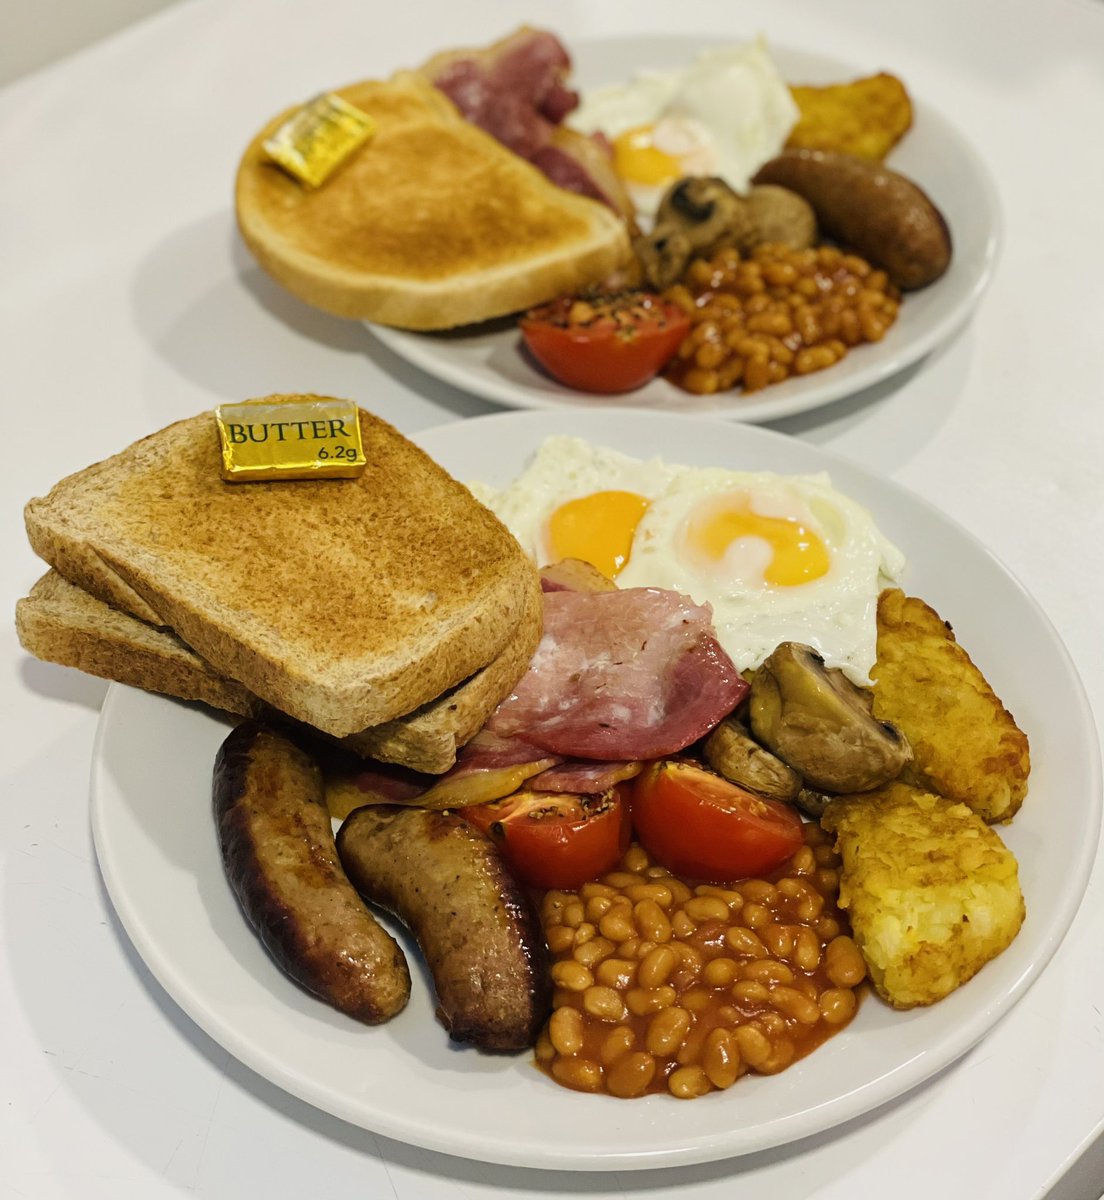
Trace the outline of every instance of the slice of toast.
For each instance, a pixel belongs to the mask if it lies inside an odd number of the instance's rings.
[[[242,685],[219,674],[170,631],[151,626],[106,604],[51,570],[16,605],[16,626],[21,646],[38,658],[146,690],[204,704],[240,716],[272,718],[273,710]],[[479,730],[492,710],[524,673],[540,636],[541,624],[525,616],[514,637],[498,657],[452,690],[405,716],[342,738],[342,746],[363,757],[399,764],[421,772],[441,774],[454,764],[457,750]]]
[[[358,479],[226,483],[219,476],[219,446],[214,416],[208,412],[170,426],[111,458],[70,476],[24,510],[28,535],[36,553],[74,583],[112,605],[153,624],[169,627],[219,674],[237,681],[280,711],[339,738],[393,720],[437,698],[497,658],[531,616],[540,585],[536,569],[506,528],[461,485],[388,424],[361,410],[360,425],[368,467]]]
[[[339,89],[337,94],[370,115],[378,126],[372,138],[318,188],[308,189],[268,159],[262,145],[291,114],[276,116],[253,140],[240,163],[236,185],[236,217],[244,240],[265,271],[300,299],[337,315],[417,330],[446,329],[508,314],[598,282],[633,259],[626,224],[602,203],[557,187],[536,168],[464,118],[446,96],[415,72],[400,72],[387,81],[370,81]]]

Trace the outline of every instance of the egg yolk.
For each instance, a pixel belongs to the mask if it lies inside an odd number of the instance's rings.
[[[658,185],[680,177],[684,172],[680,158],[661,149],[655,145],[655,129],[653,125],[642,125],[626,131],[613,140],[613,163],[615,171],[621,178],[645,185]]]
[[[828,550],[817,533],[796,518],[763,515],[753,511],[747,498],[725,497],[719,505],[707,505],[691,517],[687,533],[689,545],[714,562],[721,560],[734,540],[751,537],[761,539],[770,545],[771,557],[762,577],[767,584],[786,587],[801,585],[824,576],[831,566]]]
[[[601,491],[566,502],[553,512],[548,523],[548,540],[553,559],[576,558],[589,562],[610,579],[615,578],[628,561],[636,528],[650,502],[646,497],[626,491]]]

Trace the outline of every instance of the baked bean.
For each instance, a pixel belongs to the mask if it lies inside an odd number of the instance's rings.
[[[717,1027],[710,1031],[704,1041],[701,1053],[701,1066],[706,1076],[715,1088],[722,1089],[730,1087],[739,1076],[741,1065],[739,1051],[734,1032],[729,1028]]]
[[[648,854],[643,848],[637,845],[632,845],[626,851],[622,860],[622,866],[627,871],[638,874],[648,870],[651,866]]]
[[[599,963],[608,958],[614,951],[614,944],[602,936],[598,936],[588,940],[582,944],[574,947],[572,953],[572,959],[586,967],[592,969]]]
[[[676,938],[685,939],[693,935],[696,930],[696,924],[684,909],[678,909],[671,918],[671,922],[673,934]]]
[[[579,889],[577,897],[585,902],[596,897],[603,897],[611,900],[618,895],[618,891],[615,887],[596,881],[592,881],[583,884]]]
[[[600,1090],[603,1078],[603,1072],[600,1064],[591,1060],[572,1057],[556,1057],[551,1066],[553,1077],[566,1086],[578,1090],[592,1092]]]
[[[647,881],[641,873],[624,870],[608,872],[603,881],[610,886],[621,891],[630,886],[639,885]]]
[[[551,969],[551,976],[554,983],[558,986],[574,992],[581,992],[593,984],[594,980],[592,972],[585,966],[572,959],[554,963]]]
[[[600,1021],[612,1022],[621,1021],[626,1014],[625,1004],[620,994],[612,987],[596,985],[586,989],[582,994],[583,1010]]]
[[[769,958],[751,961],[740,968],[740,977],[744,980],[749,980],[766,984],[792,984],[794,980],[794,973],[787,964]]]
[[[605,987],[617,990],[624,991],[636,981],[637,969],[637,962],[618,957],[605,958],[594,970],[594,977],[596,982]]]
[[[838,1025],[843,1024],[850,1020],[856,1010],[857,1004],[855,993],[850,987],[843,988],[830,988],[821,993],[819,999],[819,1008],[825,1022],[831,1025]]]
[[[845,934],[833,939],[826,947],[825,955],[827,976],[836,987],[855,987],[865,978],[866,972],[865,962],[854,941]]]
[[[702,980],[707,986],[715,988],[723,988],[729,986],[737,978],[740,968],[735,959],[727,957],[714,957],[704,964],[702,972]]]
[[[703,895],[697,895],[686,901],[682,909],[694,922],[700,924],[709,921],[727,921],[729,914],[728,906],[723,900],[715,896]]]
[[[546,926],[546,942],[553,954],[558,954],[571,949],[574,944],[574,930],[567,926],[561,925]]]
[[[814,927],[816,933],[823,943],[827,943],[840,934],[840,924],[835,918],[829,915],[821,915],[817,920]]]
[[[795,251],[779,244],[759,246],[749,257],[732,259],[738,252],[728,247],[707,259],[693,259],[680,282],[668,289],[664,296],[688,314],[693,324],[666,373],[678,386],[703,395],[740,384],[749,392],[795,375],[807,374],[835,365],[850,346],[881,340],[898,314],[899,294],[890,284],[884,271],[875,270],[862,258],[825,245],[812,251]],[[781,352],[776,344],[764,365],[760,337],[786,340]]]
[[[674,951],[667,945],[654,947],[640,962],[637,977],[642,988],[655,988],[666,983],[674,969],[678,960]]]
[[[555,1008],[548,1022],[548,1034],[551,1044],[560,1055],[569,1056],[577,1053],[583,1048],[583,1018],[580,1010],[569,1006]]]
[[[644,1052],[636,1052],[627,1054],[618,1060],[606,1071],[606,1087],[610,1094],[617,1097],[627,1098],[641,1095],[646,1091],[656,1072],[656,1061],[652,1055]]]
[[[735,1031],[735,1037],[739,1054],[744,1062],[754,1069],[758,1069],[769,1060],[773,1050],[773,1044],[758,1024],[749,1023],[739,1026]]]
[[[793,961],[798,968],[806,973],[815,971],[821,960],[821,946],[818,938],[811,928],[806,927],[797,929],[794,940]]]
[[[759,928],[757,932],[762,943],[770,953],[779,958],[788,958],[793,951],[794,939],[794,932],[790,926],[778,923],[769,923]]]
[[[654,900],[646,899],[638,902],[633,910],[636,926],[641,935],[654,942],[662,943],[670,940],[672,933],[671,923],[663,909]]]
[[[549,893],[541,909],[553,955],[553,1013],[535,1048],[537,1063],[565,1086],[627,1098],[661,1090],[685,1099],[730,1086],[746,1071],[768,1074],[780,1071],[852,1019],[858,1004],[852,986],[831,975],[853,977],[863,965],[824,873],[839,869],[830,840],[816,825],[805,825],[805,844],[770,878],[691,887],[652,862],[642,847],[631,846],[618,869],[572,893]]]
[[[599,921],[598,927],[603,936],[615,942],[622,942],[632,937],[637,933],[632,921],[632,909],[618,907],[610,909]]]
[[[668,1057],[674,1053],[690,1028],[692,1017],[690,1012],[680,1006],[671,1006],[660,1011],[652,1019],[645,1036],[645,1046],[654,1055]]]
[[[701,1013],[712,1005],[714,997],[713,989],[706,987],[696,986],[683,991],[681,998],[681,1006],[693,1013]]]
[[[625,1002],[630,1012],[637,1016],[644,1016],[674,1004],[677,993],[674,987],[665,985],[654,988],[633,988],[628,990],[625,996]]]
[[[673,901],[673,895],[671,889],[663,884],[654,882],[631,886],[625,889],[625,894],[634,904],[643,900],[651,900],[662,908],[669,908]]]
[[[738,926],[733,926],[725,932],[725,941],[728,948],[734,955],[749,957],[767,957],[768,953],[766,946],[752,930]]]
[[[636,1032],[627,1025],[617,1025],[611,1029],[601,1043],[599,1050],[599,1059],[606,1067],[633,1049],[636,1043]]]
[[[671,1094],[677,1098],[684,1099],[691,1099],[705,1094],[711,1090],[711,1085],[703,1069],[696,1065],[678,1067],[668,1078],[668,1087]]]
[[[785,1016],[790,1017],[804,1025],[815,1025],[820,1018],[821,1012],[818,1004],[799,990],[783,985],[778,985],[770,989],[770,1004]]]
[[[740,1003],[748,1005],[757,1005],[769,1003],[770,992],[768,987],[762,981],[748,980],[741,980],[731,987],[731,996]]]

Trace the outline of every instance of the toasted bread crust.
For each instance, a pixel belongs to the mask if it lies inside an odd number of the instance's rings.
[[[21,646],[37,658],[135,687],[189,701],[197,701],[235,715],[272,719],[275,711],[240,684],[219,674],[168,630],[156,628],[110,606],[51,570],[35,583],[28,596],[16,602],[16,627]],[[540,592],[534,594],[514,636],[496,659],[444,695],[406,715],[341,739],[342,744],[353,753],[432,774],[441,774],[454,764],[458,749],[470,739],[526,670],[541,635]]]
[[[371,141],[317,190],[306,189],[267,159],[262,144],[290,114],[277,116],[257,135],[243,156],[236,181],[236,210],[241,235],[263,268],[297,297],[337,315],[412,329],[445,329],[505,315],[597,282],[631,260],[631,249],[624,223],[605,205],[554,186],[541,172],[463,118],[446,96],[414,72],[400,72],[387,81],[368,81],[340,89],[338,94],[374,116],[379,126]]]
[[[28,534],[36,553],[95,596],[170,628],[221,674],[238,681],[275,708],[339,738],[401,716],[438,697],[497,658],[514,635],[539,581],[535,568],[503,525],[431,459],[382,420],[361,411],[361,428],[368,468],[359,479],[231,484],[219,479],[215,422],[210,412],[170,426],[116,456],[67,478],[25,509]]]

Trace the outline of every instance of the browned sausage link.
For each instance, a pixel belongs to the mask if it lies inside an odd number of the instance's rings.
[[[925,192],[911,180],[881,165],[846,154],[813,150],[790,150],[767,162],[756,175],[755,182],[782,186],[802,196],[813,206],[822,232],[854,248],[860,254],[886,269],[892,281],[903,290],[926,286],[945,272],[951,260],[951,236],[943,216]]]
[[[390,806],[372,806],[353,811],[339,830],[336,846],[350,880],[365,898],[393,913],[411,929],[429,965],[437,995],[439,1018],[455,1040],[470,1042],[486,1050],[519,1050],[532,1044],[551,1007],[551,987],[547,952],[539,918],[530,900],[505,867],[494,844],[460,816],[451,813]]]
[[[254,721],[237,726],[220,747],[214,769],[214,806],[224,868],[247,918],[274,959],[296,982],[348,1015],[369,1025],[386,1021],[404,1008],[410,995],[410,974],[401,948],[369,912],[345,876],[337,856],[319,768],[308,755],[291,742]]]

